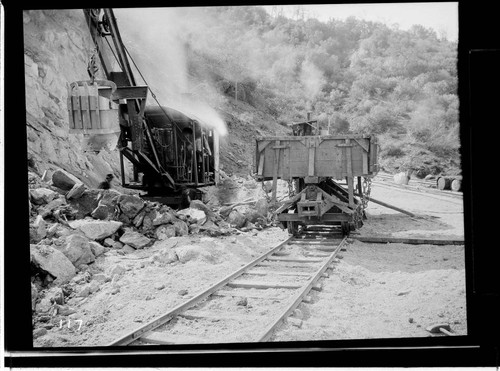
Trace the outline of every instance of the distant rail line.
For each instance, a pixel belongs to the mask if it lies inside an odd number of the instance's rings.
[[[269,340],[278,326],[285,320],[298,321],[290,317],[301,302],[310,302],[309,294],[311,290],[321,290],[320,278],[328,276],[327,269],[332,268],[337,254],[345,244],[347,237],[343,237],[340,230],[332,226],[310,226],[299,235],[290,237],[273,248],[192,298],[107,345],[110,346],[161,344],[180,344],[246,342],[263,342]]]

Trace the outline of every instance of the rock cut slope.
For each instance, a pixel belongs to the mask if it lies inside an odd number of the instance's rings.
[[[96,186],[107,173],[119,174],[119,165],[118,152],[84,152],[81,135],[70,135],[68,127],[67,98],[67,84],[75,81],[88,79],[87,63],[93,51],[93,44],[87,28],[82,10],[32,10],[23,12],[26,107],[26,119],[28,162],[31,169],[41,175],[45,171],[51,171],[62,168],[75,176],[88,186]]]

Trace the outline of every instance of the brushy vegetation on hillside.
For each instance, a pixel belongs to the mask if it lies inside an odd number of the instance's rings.
[[[405,31],[379,23],[350,18],[344,21],[332,19],[326,23],[302,17],[286,18],[278,14],[271,16],[261,7],[213,7],[209,8],[176,8],[177,32],[187,56],[187,68],[190,78],[197,80],[197,91],[208,99],[214,92],[228,99],[236,98],[270,114],[281,124],[303,120],[309,110],[330,133],[376,133],[379,137],[382,148],[380,163],[388,171],[404,171],[412,167],[419,176],[443,173],[456,173],[460,171],[459,106],[457,91],[457,44],[437,36],[434,31],[418,26]]]

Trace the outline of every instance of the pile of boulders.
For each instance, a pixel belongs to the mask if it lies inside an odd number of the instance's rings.
[[[156,202],[150,202],[134,194],[124,194],[112,189],[106,190],[89,188],[72,175],[62,169],[54,172],[50,180],[40,179],[34,173],[29,173],[30,248],[31,256],[33,309],[43,316],[55,309],[61,313],[72,312],[65,306],[65,298],[76,295],[85,296],[98,290],[100,280],[89,282],[92,277],[92,265],[97,258],[110,251],[122,255],[150,247],[156,242],[175,237],[201,233],[212,237],[264,228],[270,225],[268,219],[268,206],[266,200],[259,200],[253,205],[247,204],[222,207],[218,210],[213,210],[200,200],[190,201],[189,209],[176,210]],[[107,282],[113,279],[115,272],[104,277],[101,281]],[[76,289],[78,282],[88,285],[82,290]]]

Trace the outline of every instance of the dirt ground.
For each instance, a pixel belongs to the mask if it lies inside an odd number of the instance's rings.
[[[464,245],[446,245],[369,244],[357,241],[354,234],[330,276],[323,279],[323,291],[311,293],[312,304],[300,304],[303,322],[300,328],[285,322],[270,341],[318,340],[419,337],[430,336],[424,328],[434,323],[448,323],[457,334],[467,334]],[[70,298],[67,304],[77,312],[68,316],[53,318],[48,325],[48,333],[34,340],[34,347],[71,346],[100,346],[108,344],[187,300],[271,248],[287,237],[287,233],[276,227],[221,237],[197,235],[174,237],[145,249],[124,256],[111,249],[90,265],[89,273],[79,273],[83,280],[97,273],[108,273],[118,265],[125,271],[110,282],[101,282],[97,291],[86,298]],[[402,190],[372,185],[372,197],[412,212],[418,216],[414,218],[371,202],[367,210],[368,219],[359,231],[359,235],[456,239],[463,238],[463,208],[460,200],[424,194],[409,193]],[[222,189],[208,191],[209,196],[216,191],[225,195],[225,202],[245,199],[261,192],[260,188],[240,187],[246,180]],[[192,257],[186,262],[164,260],[168,250],[182,247],[189,249]]]

